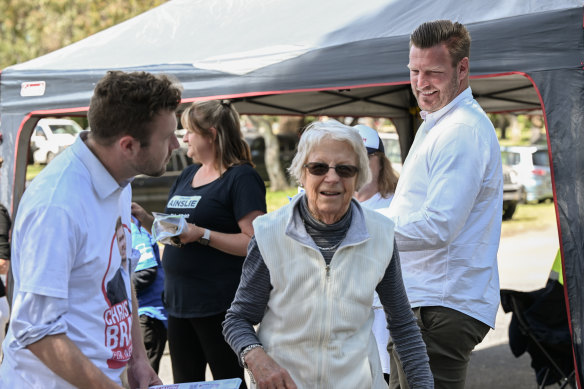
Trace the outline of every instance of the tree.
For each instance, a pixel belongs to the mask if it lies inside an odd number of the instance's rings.
[[[68,45],[148,10],[165,2],[165,0],[22,0],[1,0],[0,6],[0,69],[35,58]]]
[[[264,138],[265,148],[264,155],[266,168],[270,182],[270,191],[277,191],[287,189],[289,185],[284,174],[280,159],[280,152],[278,138],[273,132],[272,127],[272,117],[266,116],[248,116],[249,119],[259,131],[260,135]]]
[[[495,128],[500,130],[500,139],[503,140],[507,139],[507,130],[511,123],[510,114],[488,114]]]

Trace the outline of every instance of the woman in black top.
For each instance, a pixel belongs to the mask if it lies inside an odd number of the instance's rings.
[[[208,362],[214,379],[243,378],[243,370],[239,365],[237,358],[223,338],[221,324],[237,290],[248,244],[253,234],[252,220],[266,212],[265,187],[261,178],[253,168],[250,150],[241,133],[238,114],[228,100],[196,102],[182,114],[181,122],[187,130],[183,140],[189,145],[187,155],[196,162],[184,170],[171,188],[165,213],[186,215],[188,229],[179,237],[183,247],[165,246],[162,263],[165,271],[164,303],[168,312],[168,340],[175,383],[205,380],[205,369]],[[133,211],[140,220],[142,211],[134,205]]]

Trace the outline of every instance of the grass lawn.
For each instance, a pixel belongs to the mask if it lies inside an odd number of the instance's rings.
[[[290,201],[289,197],[292,197],[298,193],[298,189],[296,187],[283,191],[270,191],[269,188],[266,192],[267,211],[270,212],[275,210],[286,204]]]
[[[501,236],[509,236],[533,230],[542,230],[553,227],[557,229],[557,225],[555,209],[553,202],[544,202],[546,203],[530,204],[519,204],[512,219],[503,222],[502,227]]]
[[[46,165],[34,164],[28,164],[27,167],[26,176],[26,180],[29,181],[36,177],[45,166]]]

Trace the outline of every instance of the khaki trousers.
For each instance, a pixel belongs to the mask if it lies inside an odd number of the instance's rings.
[[[489,330],[489,326],[465,314],[449,308],[439,306],[419,307],[412,309],[421,330],[422,337],[426,345],[431,369],[434,377],[435,389],[464,389],[467,368],[471,353],[475,346],[481,342]],[[391,340],[388,349],[390,356],[390,389],[409,389],[401,363]]]

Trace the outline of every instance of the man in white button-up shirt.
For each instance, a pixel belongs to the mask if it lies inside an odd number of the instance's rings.
[[[409,61],[411,85],[424,119],[403,167],[394,198],[389,208],[382,212],[395,222],[396,241],[400,254],[406,290],[426,343],[436,388],[463,389],[471,352],[494,325],[499,299],[497,256],[501,228],[503,183],[500,150],[495,131],[490,121],[473,97],[469,85],[470,34],[462,24],[445,21],[423,23],[411,34]],[[390,388],[408,388],[402,376],[399,358],[389,345],[392,359]]]

